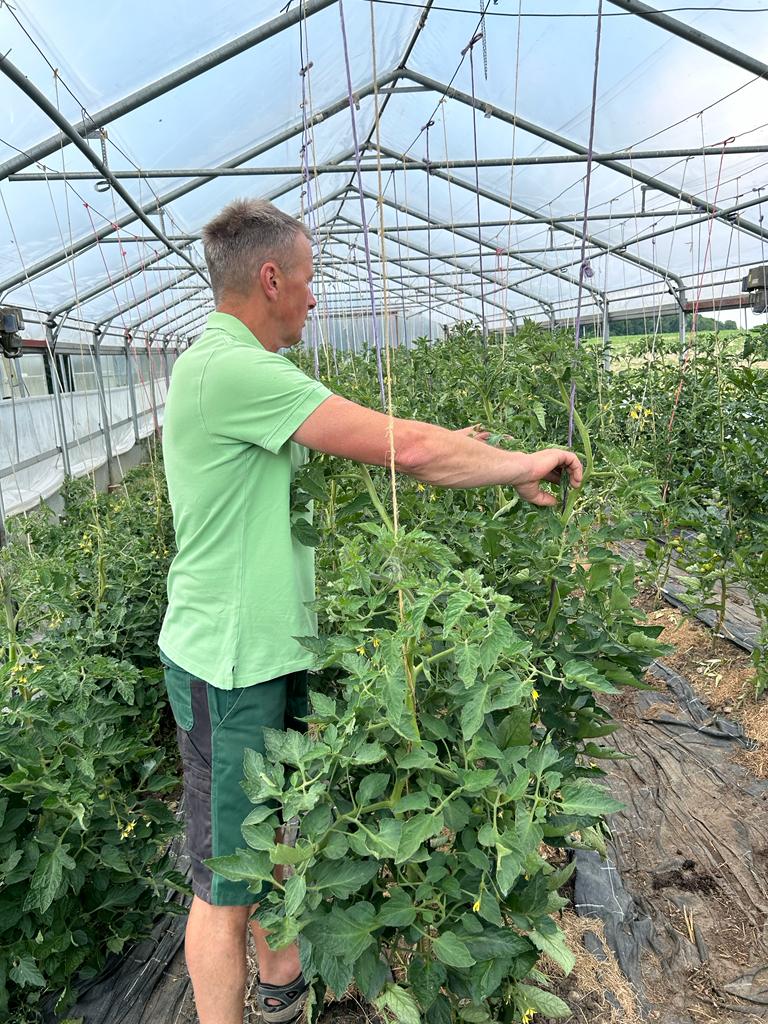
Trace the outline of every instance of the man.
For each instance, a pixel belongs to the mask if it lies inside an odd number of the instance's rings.
[[[311,237],[301,224],[262,200],[237,200],[226,207],[203,231],[204,249],[217,307],[200,339],[176,361],[166,405],[163,448],[178,549],[168,579],[169,605],[159,640],[183,763],[187,837],[194,891],[186,932],[185,952],[201,1024],[242,1024],[246,972],[245,943],[248,918],[264,892],[257,894],[208,870],[203,861],[243,847],[240,825],[252,808],[240,785],[244,747],[263,750],[262,728],[302,727],[294,721],[306,712],[306,672],[312,656],[293,638],[313,634],[317,624],[305,604],[314,598],[313,550],[292,541],[288,495],[292,474],[310,449],[383,467],[390,459],[389,417],[344,399],[303,373],[277,350],[299,344],[308,312],[315,307]],[[527,456],[478,443],[472,430],[454,432],[422,422],[394,420],[394,460],[396,469],[426,483],[453,488],[510,485],[534,505],[554,505],[554,498],[540,489],[541,480],[557,481],[563,469],[577,487],[583,473],[576,455],[555,448]],[[265,1022],[289,1024],[300,1019],[306,992],[296,945],[272,952],[258,923],[250,921],[259,962],[258,997]]]

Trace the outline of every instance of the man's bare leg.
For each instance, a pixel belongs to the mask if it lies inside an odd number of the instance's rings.
[[[185,954],[200,1024],[242,1024],[247,970],[246,961],[246,928],[249,916],[254,908],[250,906],[213,906],[194,895],[188,918],[185,940]],[[301,970],[296,943],[276,952],[267,947],[264,930],[254,920],[250,924],[256,945],[261,980],[273,984],[287,984],[297,977]]]
[[[185,952],[187,967],[192,983],[196,1007],[200,1024],[242,1024],[243,1020],[246,973],[246,924],[251,908],[247,906],[213,906],[194,895],[190,909],[185,933]]]
[[[298,947],[295,943],[276,951],[271,949],[266,942],[266,933],[256,921],[252,919],[250,926],[256,947],[259,975],[260,980],[269,984],[286,985],[295,980],[301,971]]]

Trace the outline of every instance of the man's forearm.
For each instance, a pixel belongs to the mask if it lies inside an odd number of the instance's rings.
[[[529,462],[531,457],[521,452],[509,452],[435,425],[419,424],[419,437],[409,445],[407,456],[401,460],[395,451],[396,468],[422,482],[449,488],[466,488],[499,485],[516,486],[530,478]]]

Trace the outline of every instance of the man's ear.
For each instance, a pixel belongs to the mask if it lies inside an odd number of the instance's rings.
[[[262,266],[259,273],[259,278],[262,289],[267,299],[273,301],[277,299],[278,295],[278,284],[279,270],[276,263],[272,261],[266,261]]]

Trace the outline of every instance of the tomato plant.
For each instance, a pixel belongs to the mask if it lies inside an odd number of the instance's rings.
[[[589,479],[559,513],[526,507],[502,487],[448,492],[400,478],[397,491],[397,530],[388,474],[321,457],[313,461],[295,486],[300,510],[313,495],[318,546],[320,638],[303,638],[318,660],[308,732],[267,732],[267,755],[248,753],[244,786],[255,807],[243,826],[244,846],[237,854],[210,862],[216,871],[258,885],[281,863],[294,873],[274,890],[258,914],[275,948],[298,939],[305,971],[339,996],[352,980],[377,1007],[403,1022],[518,1021],[536,1012],[553,1018],[570,1014],[536,966],[543,951],[568,971],[574,962],[555,917],[566,902],[558,893],[572,869],[553,865],[549,851],[579,847],[604,849],[604,816],[619,807],[605,791],[602,764],[618,755],[601,740],[616,728],[599,699],[625,685],[641,686],[644,669],[662,649],[632,604],[635,572],[611,551],[611,539],[642,528],[660,500],[646,473],[616,453],[594,462],[587,425],[599,422],[600,403],[592,399],[577,423]],[[395,360],[397,409],[456,428],[482,420],[501,444],[542,447],[564,429],[568,413],[562,392],[574,373],[596,385],[588,354],[574,362],[562,341],[528,326],[513,353],[495,345],[485,355],[471,331]],[[333,387],[372,404],[375,384],[370,356],[341,366]],[[297,846],[274,845],[274,827],[296,814],[302,819]],[[387,980],[387,961],[394,966],[396,981]]]

